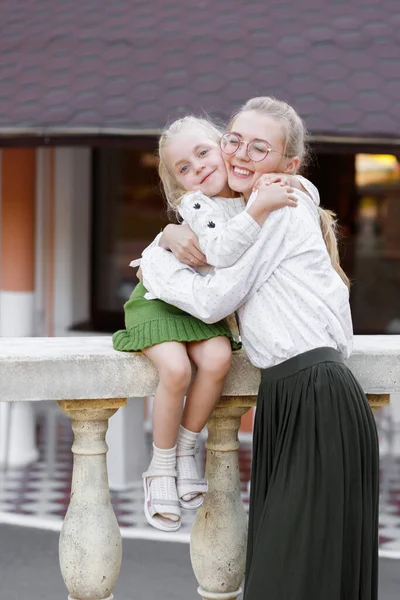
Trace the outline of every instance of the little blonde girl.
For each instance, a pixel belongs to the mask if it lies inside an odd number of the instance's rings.
[[[239,348],[225,319],[210,325],[158,299],[152,299],[140,282],[124,307],[126,329],[115,333],[113,337],[114,348],[123,351],[142,351],[154,363],[159,375],[159,383],[154,397],[153,420],[153,457],[148,470],[143,475],[145,497],[144,510],[149,524],[163,531],[177,531],[181,524],[181,508],[196,510],[202,505],[207,488],[207,481],[199,476],[195,460],[197,438],[218,401],[231,364],[231,349]],[[234,264],[255,241],[265,220],[272,211],[287,206],[297,206],[293,188],[276,183],[255,192],[247,207],[243,198],[231,191],[227,184],[227,174],[219,146],[221,132],[207,120],[189,116],[174,122],[161,136],[159,143],[159,172],[169,207],[198,234],[200,246],[210,266],[198,269],[203,275],[215,267],[227,267]],[[196,365],[198,371],[192,381],[192,362]]]

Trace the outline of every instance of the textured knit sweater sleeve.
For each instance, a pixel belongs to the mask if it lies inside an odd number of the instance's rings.
[[[210,198],[198,191],[186,194],[182,199],[178,210],[180,215],[198,237],[200,247],[207,259],[208,264],[215,267],[227,267],[233,265],[254,242],[261,231],[260,226],[245,210],[227,221],[218,205],[218,199]]]

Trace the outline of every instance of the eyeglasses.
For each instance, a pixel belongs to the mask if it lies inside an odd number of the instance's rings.
[[[239,138],[237,134],[227,132],[221,137],[220,144],[221,150],[226,154],[231,155],[236,153],[243,144],[245,144],[248,157],[255,162],[261,161],[268,156],[269,152],[275,152],[265,140],[259,139],[254,139],[247,143]],[[279,153],[283,156],[283,154]]]

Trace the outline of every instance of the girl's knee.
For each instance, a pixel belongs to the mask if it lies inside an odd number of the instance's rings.
[[[231,366],[231,359],[232,355],[230,343],[228,339],[223,337],[218,337],[211,340],[214,343],[207,345],[199,358],[197,365],[198,369],[205,371],[211,376],[224,377],[228,374]]]
[[[187,351],[186,344],[175,342],[165,342],[145,349],[144,354],[152,361],[158,372],[161,384],[168,388],[172,392],[179,393],[184,393],[191,382],[192,370],[190,360]]]
[[[189,385],[191,380],[192,372],[190,361],[187,357],[186,360],[182,359],[174,361],[166,362],[159,370],[160,381],[169,389],[178,392],[185,392]]]

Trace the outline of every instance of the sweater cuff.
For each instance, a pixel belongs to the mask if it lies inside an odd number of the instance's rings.
[[[241,225],[244,236],[245,235],[250,239],[255,240],[261,231],[261,227],[247,211],[248,210],[244,210],[240,215],[241,219]]]

